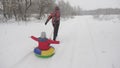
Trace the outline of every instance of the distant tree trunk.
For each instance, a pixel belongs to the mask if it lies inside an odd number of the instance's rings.
[[[24,17],[22,9],[22,1],[24,0],[18,0],[18,12],[17,10],[18,14],[18,19],[20,20],[24,20]]]
[[[16,9],[13,9],[13,15],[15,16],[15,20],[19,19],[17,17]]]
[[[2,0],[3,10],[3,16],[7,19],[6,7],[6,0]]]
[[[25,14],[24,17],[26,22],[27,18],[27,10],[30,8],[31,4],[31,0],[29,0],[29,3],[28,0],[25,0]]]
[[[44,14],[43,11],[44,11],[44,8],[45,8],[44,5],[45,5],[44,0],[39,0],[39,16],[38,19],[41,19],[43,14]],[[44,4],[44,5],[43,5]]]
[[[44,14],[44,7],[40,6],[39,9],[39,18],[37,19],[42,19],[42,17]]]

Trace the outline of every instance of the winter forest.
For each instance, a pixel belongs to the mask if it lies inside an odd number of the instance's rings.
[[[0,21],[4,21],[3,22],[7,21],[11,19],[13,19],[17,21],[25,21],[30,20],[31,17],[33,17],[39,20],[41,20],[45,18],[45,17],[49,15],[49,13],[53,11],[55,6],[56,6],[56,5],[60,7],[61,17],[62,18],[69,18],[74,16],[83,15],[91,15],[95,18],[96,18],[100,19],[98,18],[102,15],[119,15],[120,13],[120,9],[118,8],[110,8],[112,7],[106,8],[100,8],[89,10],[85,10],[79,6],[78,5],[76,6],[71,5],[69,2],[70,1],[58,0],[56,4],[56,0],[0,0]],[[119,19],[119,16],[118,17]]]
[[[56,5],[55,0],[1,0],[0,4],[1,3],[0,7],[1,5],[0,11],[1,9],[1,15],[3,15],[6,20],[8,20],[12,18],[13,18],[18,21],[22,20],[25,21],[32,16],[33,16],[38,19],[41,19],[45,17],[45,15],[46,15],[52,11],[53,11],[54,8],[57,4]],[[58,3],[59,8],[60,6],[61,13],[61,17],[69,17],[77,15],[81,14],[80,13],[80,7],[78,6],[74,6],[74,7],[69,4],[69,2],[64,2],[64,0],[60,1]]]

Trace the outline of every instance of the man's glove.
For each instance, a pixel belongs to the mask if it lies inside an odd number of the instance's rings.
[[[47,25],[47,22],[45,22],[45,25]]]
[[[46,26],[48,22],[48,19],[45,23]]]

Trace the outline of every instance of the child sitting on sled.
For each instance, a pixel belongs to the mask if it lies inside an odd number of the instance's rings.
[[[38,42],[38,47],[35,48],[34,51],[36,54],[41,54],[41,51],[43,51],[43,53],[46,53],[44,51],[46,51],[47,54],[47,50],[49,52],[50,52],[52,48],[54,51],[54,48],[49,45],[52,44],[59,44],[61,42],[57,41],[56,41],[46,38],[46,33],[45,32],[41,32],[41,36],[37,38],[38,37],[31,36],[32,39]],[[47,55],[45,54],[43,54],[43,55]]]

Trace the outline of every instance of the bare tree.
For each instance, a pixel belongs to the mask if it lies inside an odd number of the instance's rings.
[[[46,14],[52,11],[53,8],[55,4],[53,0],[35,0],[34,2],[34,6],[31,7],[32,3],[33,3],[32,0],[2,0],[3,8],[3,14],[6,19],[15,18],[15,20],[22,20],[26,21],[28,16],[33,13],[35,12],[37,14],[38,12],[39,16],[39,19],[42,19],[45,15]],[[33,7],[34,9],[36,11],[33,11]]]
[[[18,20],[23,20],[24,18],[22,8],[22,4],[23,0],[18,0],[18,12],[17,10],[18,14],[17,18],[18,16]]]
[[[11,0],[2,0],[3,8],[3,14],[6,19],[10,18],[11,16]]]
[[[39,18],[37,19],[42,19],[43,16],[44,18],[45,13],[50,12],[53,7],[55,4],[53,0],[39,0]]]
[[[32,0],[25,0],[25,9],[24,18],[26,22],[27,18],[27,12],[30,7],[32,2],[30,1]]]

